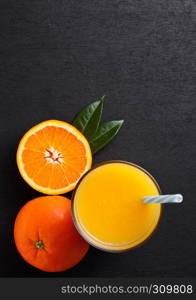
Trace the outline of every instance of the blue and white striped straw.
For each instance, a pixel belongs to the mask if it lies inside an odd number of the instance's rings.
[[[143,198],[143,202],[147,204],[148,203],[156,203],[154,204],[158,203],[162,204],[163,203],[181,203],[183,200],[183,196],[180,194],[175,194],[173,195],[162,195],[152,196],[148,196]]]

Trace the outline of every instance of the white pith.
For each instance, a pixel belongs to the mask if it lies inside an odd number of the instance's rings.
[[[45,150],[44,156],[46,160],[48,163],[57,164],[61,164],[63,161],[63,157],[62,153],[58,151],[51,147],[51,148]]]

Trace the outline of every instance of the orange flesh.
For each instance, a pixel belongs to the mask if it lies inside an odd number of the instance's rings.
[[[89,158],[85,146],[81,140],[75,133],[76,129],[74,127],[74,134],[65,128],[60,127],[53,125],[48,125],[32,133],[27,139],[23,146],[24,147],[20,158],[25,175],[34,183],[38,186],[52,190],[67,189],[65,188],[75,184],[84,173],[85,169],[89,169]],[[85,139],[83,135],[82,139]],[[63,122],[61,123],[68,124]]]

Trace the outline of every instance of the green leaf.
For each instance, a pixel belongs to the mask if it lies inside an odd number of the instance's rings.
[[[90,142],[96,133],[98,129],[102,113],[103,107],[103,102],[105,97],[104,95],[101,99],[90,104],[83,108],[76,116],[72,123],[78,130],[84,134],[89,142]]]
[[[96,135],[94,137],[91,141],[90,144],[93,155],[104,147],[115,137],[122,126],[124,121],[125,120],[119,120],[117,121],[111,121],[101,124],[97,131]]]

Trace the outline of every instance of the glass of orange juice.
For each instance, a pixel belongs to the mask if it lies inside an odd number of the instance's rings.
[[[162,205],[158,203],[145,204],[142,200],[145,196],[154,196],[161,194],[159,186],[155,179],[145,170],[137,165],[132,163],[121,161],[109,161],[96,166],[85,174],[78,183],[72,198],[72,214],[75,225],[79,232],[84,238],[90,244],[102,250],[110,252],[122,252],[133,248],[141,244],[151,236],[158,224],[160,218]]]

